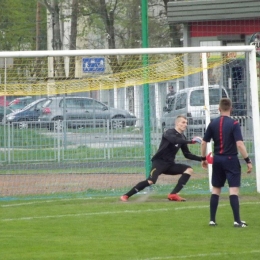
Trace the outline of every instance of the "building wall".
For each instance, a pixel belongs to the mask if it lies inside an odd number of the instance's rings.
[[[260,31],[260,0],[199,0],[191,1],[170,1],[168,4],[168,20],[170,24],[183,24],[183,47],[212,46],[221,46],[244,45],[248,45],[252,35]],[[250,106],[249,97],[249,75],[244,71],[248,71],[248,65],[245,60],[240,58],[220,68],[214,69],[208,71],[209,84],[219,84],[225,86],[228,90],[231,97],[237,109],[239,115],[244,115]],[[203,84],[200,73],[185,77],[185,87],[190,87]],[[198,60],[191,61],[198,66],[200,58],[198,56]],[[241,113],[240,108],[244,109]]]
[[[216,36],[220,37],[227,36],[231,36],[235,35],[239,37],[243,38],[243,35],[251,35],[255,33],[256,32],[260,31],[260,19],[258,18],[259,19],[247,20],[225,20],[205,21],[191,22],[190,25],[190,37],[209,37]],[[234,38],[230,37],[231,41],[232,39],[236,40],[235,36]]]
[[[213,21],[217,20],[222,21],[227,20],[254,19],[259,17],[259,0],[202,0],[179,1],[170,1],[168,4],[168,12],[167,14],[169,23],[182,23],[204,21]]]

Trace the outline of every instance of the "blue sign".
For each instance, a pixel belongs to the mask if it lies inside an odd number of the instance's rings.
[[[96,72],[101,73],[105,71],[105,58],[83,58],[82,61],[83,73],[94,73]]]

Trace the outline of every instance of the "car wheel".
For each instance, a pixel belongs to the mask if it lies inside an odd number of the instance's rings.
[[[28,129],[28,121],[25,121],[21,120],[19,121],[18,122],[17,127],[20,129]]]
[[[114,129],[123,129],[125,126],[125,118],[122,116],[116,116],[112,118],[111,123],[111,128]]]
[[[58,117],[56,118],[55,118],[51,121],[54,121],[50,123],[49,128],[50,131],[61,132],[63,131],[63,118],[59,117]]]

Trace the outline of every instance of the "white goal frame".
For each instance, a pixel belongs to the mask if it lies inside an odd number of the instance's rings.
[[[202,53],[204,70],[203,74],[204,80],[205,89],[207,89],[207,78],[205,71],[207,70],[205,62],[206,53],[215,52],[243,52],[248,53],[249,69],[249,78],[251,94],[252,110],[253,124],[254,147],[255,157],[255,167],[257,187],[257,192],[260,192],[260,134],[259,114],[258,91],[257,73],[256,58],[256,51],[255,46],[250,45],[242,46],[225,46],[203,47],[193,47],[171,48],[150,48],[128,49],[113,49],[91,50],[71,50],[49,51],[14,51],[0,52],[0,58],[35,57],[56,57],[60,56],[65,57],[90,55],[88,56],[99,55],[107,56],[110,55],[125,55],[166,54],[196,53]],[[208,118],[206,122],[209,122]]]

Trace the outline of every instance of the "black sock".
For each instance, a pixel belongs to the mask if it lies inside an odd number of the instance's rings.
[[[127,193],[124,195],[128,195],[126,196],[130,197],[140,191],[149,186],[150,186],[149,182],[146,180],[141,182],[140,182],[135,186]]]
[[[212,194],[210,200],[210,221],[212,221],[216,222],[216,214],[218,206],[219,200],[219,195],[215,194]]]
[[[237,195],[231,195],[229,196],[230,202],[230,203],[233,213],[234,217],[234,221],[238,222],[236,223],[241,223],[240,216],[239,201],[239,199]]]
[[[179,179],[177,184],[173,190],[172,190],[171,194],[175,194],[179,192],[186,184],[188,181],[190,177],[190,175],[186,173],[183,173],[181,177]]]

